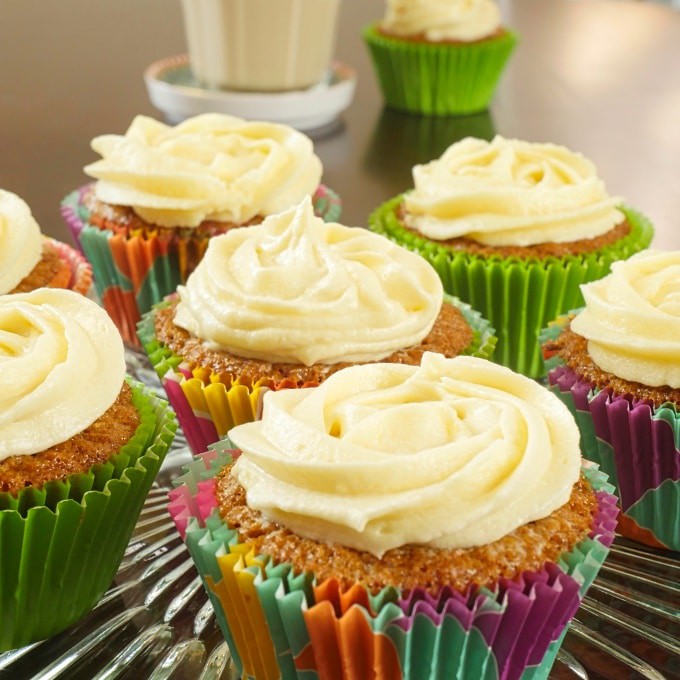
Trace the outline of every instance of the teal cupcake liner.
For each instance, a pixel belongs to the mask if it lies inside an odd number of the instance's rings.
[[[167,403],[139,384],[132,383],[133,401],[140,415],[140,424],[130,441],[104,464],[95,465],[86,473],[72,475],[65,480],[48,482],[40,489],[25,488],[15,496],[6,492],[0,493],[0,645],[0,652],[19,647],[52,636],[78,621],[97,603],[113,580],[150,487],[171,444],[176,428],[175,418]]]
[[[363,32],[363,37],[369,49],[383,96],[388,106],[410,112],[440,116],[475,113],[486,109],[491,101],[501,74],[509,57],[518,41],[517,35],[507,29],[499,36],[468,43],[434,43],[422,41],[411,41],[385,35],[374,24],[366,27]]]
[[[474,307],[495,327],[498,341],[493,360],[531,378],[540,378],[545,374],[538,335],[549,322],[565,312],[584,304],[579,285],[601,278],[609,273],[612,262],[627,258],[648,246],[653,236],[653,227],[646,217],[628,207],[620,207],[631,227],[629,234],[613,244],[583,255],[544,258],[483,257],[447,248],[404,227],[396,214],[404,196],[397,196],[377,208],[369,218],[369,228],[420,254],[431,263],[438,273],[446,290]]]

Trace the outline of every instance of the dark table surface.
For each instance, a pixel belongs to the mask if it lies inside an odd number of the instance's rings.
[[[593,159],[610,192],[647,214],[656,226],[655,246],[680,249],[680,11],[656,3],[610,0],[500,0],[505,22],[519,33],[522,41],[510,62],[489,112],[460,118],[429,118],[400,114],[384,108],[359,28],[383,15],[383,0],[342,0],[336,58],[354,67],[360,74],[355,99],[337,127],[314,137],[324,165],[324,181],[339,192],[344,200],[343,223],[364,226],[371,210],[383,200],[409,187],[411,165],[437,157],[452,142],[466,135],[489,137],[494,134],[562,144]],[[141,73],[154,60],[186,51],[179,0],[118,0],[111,2],[84,0],[1,0],[0,17],[0,186],[25,198],[46,234],[68,240],[57,210],[61,197],[86,180],[81,168],[97,156],[89,149],[90,138],[102,133],[122,133],[136,113],[161,116],[148,100]]]

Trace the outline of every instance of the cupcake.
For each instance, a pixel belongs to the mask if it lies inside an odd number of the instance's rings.
[[[339,202],[335,194],[319,183],[322,167],[309,138],[285,125],[262,122],[252,122],[221,114],[203,114],[171,127],[142,115],[135,118],[125,135],[105,135],[93,139],[92,148],[103,157],[85,168],[85,172],[98,181],[67,195],[61,210],[75,241],[94,267],[96,290],[127,344],[137,345],[136,325],[141,315],[183,283],[204,254],[209,238],[234,228],[257,223],[313,194],[319,213],[334,219],[339,215]]]
[[[372,57],[381,90],[388,107],[428,115],[470,114],[487,109],[505,65],[517,42],[517,36],[502,25],[499,8],[493,0],[388,0],[384,20],[365,27],[363,35]]]
[[[28,205],[18,196],[10,192],[0,189],[0,295],[11,293],[27,292],[43,287],[70,289],[85,295],[90,288],[92,277],[91,268],[78,252],[69,246],[53,239],[42,235],[40,227],[34,218]]]
[[[423,255],[437,269],[446,290],[478,309],[496,327],[499,340],[494,360],[532,378],[544,374],[537,333],[560,314],[583,304],[578,285],[607,275],[612,261],[624,259],[649,245],[654,231],[646,218],[621,203],[621,198],[609,196],[592,163],[583,156],[558,145],[533,143],[496,137],[490,142],[469,137],[449,147],[440,159],[413,168],[414,189],[381,205],[370,217],[370,228]]]
[[[0,296],[0,480],[0,613],[0,651],[16,648],[56,634],[77,621],[93,607],[112,582],[149,489],[172,440],[176,423],[165,402],[138,384],[126,381],[123,342],[104,310],[85,297],[71,291],[43,288],[31,292]]]
[[[680,551],[680,251],[669,252],[648,250],[613,265],[611,275],[582,287],[586,306],[576,313],[562,316],[543,335],[550,388],[573,410],[580,427],[583,456],[599,464],[618,488],[621,508],[618,531],[628,537],[656,547]]]
[[[265,396],[262,420],[233,428],[227,440],[196,458],[171,494],[170,511],[203,580],[241,677],[296,679],[314,671],[321,677],[345,677],[340,669],[351,668],[356,678],[546,678],[569,622],[606,556],[616,520],[615,500],[603,475],[594,467],[581,467],[577,427],[567,408],[541,385],[490,362],[470,357],[447,358],[427,352],[420,366],[377,363],[345,368],[316,388],[270,392]]]
[[[318,385],[331,374],[351,364],[381,361],[417,364],[426,349],[451,356],[463,353],[489,355],[495,343],[492,328],[466,305],[445,295],[436,272],[422,258],[365,229],[324,222],[314,214],[308,197],[301,204],[252,227],[235,230],[211,240],[206,255],[175,298],[158,305],[140,323],[139,336],[162,381],[192,450],[200,454],[234,425],[257,418],[264,391]]]

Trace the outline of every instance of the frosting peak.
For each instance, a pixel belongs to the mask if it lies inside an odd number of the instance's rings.
[[[234,467],[234,474],[245,489],[249,506],[301,535],[372,552],[378,556],[395,547],[414,543],[446,548],[463,548],[493,542],[525,523],[545,517],[567,501],[580,472],[579,432],[572,416],[559,399],[533,381],[490,362],[470,357],[445,358],[439,354],[425,353],[421,367],[392,364],[367,364],[338,371],[317,388],[268,392],[264,399],[263,420],[233,428],[228,435],[242,453]]]
[[[29,293],[0,296],[0,461],[11,456],[37,453],[66,440],[88,427],[112,405],[121,389],[125,373],[123,344],[119,334],[106,312],[95,303],[75,292],[59,289],[42,288]]]
[[[0,295],[4,295],[14,289],[33,269],[41,259],[42,245],[42,238],[40,228],[33,216],[28,205],[20,198],[11,192],[0,190]]]
[[[490,36],[501,26],[501,17],[499,9],[493,0],[388,0],[386,15],[382,25],[387,32],[400,36],[424,35],[428,41],[471,41]]]
[[[430,331],[439,313],[443,298],[442,285],[434,269],[422,258],[367,230],[324,222],[313,214],[311,200],[307,197],[299,206],[268,218],[260,225],[235,230],[211,239],[204,258],[183,287],[178,289],[180,299],[173,322],[211,346],[244,357],[276,362],[305,364],[374,361],[386,357],[394,351],[419,343]]]
[[[145,221],[167,227],[195,227],[206,219],[241,224],[255,217],[276,213],[297,203],[316,189],[321,178],[321,162],[314,153],[312,140],[287,125],[243,120],[232,116],[212,113],[189,118],[173,128],[146,116],[136,116],[125,135],[103,135],[92,140],[92,147],[103,159],[87,166],[84,171],[97,179],[96,194],[100,200],[117,205],[131,206]]]
[[[550,242],[560,243],[593,238],[607,232],[623,220],[623,215],[616,208],[620,198],[608,196],[603,183],[597,176],[595,167],[588,159],[561,146],[505,139],[497,135],[491,142],[469,137],[450,146],[438,160],[414,167],[413,173],[415,189],[405,196],[406,223],[431,239],[438,240],[466,237],[490,246],[526,246]]]
[[[613,263],[611,273],[604,278],[581,287],[586,303],[585,309],[572,320],[571,330],[588,339],[588,353],[600,368],[623,379],[651,386],[668,386],[675,389],[680,388],[680,275],[680,251],[645,250],[626,260]]]

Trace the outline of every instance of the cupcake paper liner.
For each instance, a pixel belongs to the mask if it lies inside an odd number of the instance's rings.
[[[167,404],[141,385],[132,384],[133,400],[140,414],[140,424],[130,441],[106,463],[93,466],[87,473],[70,475],[66,480],[49,482],[40,489],[25,488],[15,496],[4,491],[0,495],[0,651],[16,648],[56,634],[76,622],[94,606],[112,582],[147,494],[174,436],[176,422]]]
[[[575,416],[581,432],[581,444],[583,456],[597,463],[616,485],[622,511],[619,521],[618,531],[623,535],[654,547],[680,550],[680,413],[677,406],[669,403],[656,409],[650,402],[634,400],[630,395],[614,394],[607,390],[600,390],[563,364],[552,367],[548,375],[551,390],[567,405]]]
[[[178,285],[183,284],[207,248],[209,238],[195,239],[185,233],[170,236],[156,232],[141,233],[101,229],[89,223],[89,212],[82,199],[91,185],[86,185],[69,194],[62,202],[61,213],[70,230],[74,242],[92,265],[96,290],[102,304],[120,331],[124,340],[134,347],[140,347],[135,328],[142,314],[150,310],[153,305],[175,291]],[[341,206],[338,194],[321,184],[313,196],[315,213],[327,221],[333,221],[339,217]]]
[[[606,556],[613,537],[617,510],[604,474],[590,463],[583,470],[597,494],[598,507],[589,536],[560,557],[557,564],[547,563],[539,571],[525,571],[513,580],[502,580],[494,589],[471,587],[463,594],[445,587],[436,597],[418,588],[405,594],[390,586],[374,596],[358,584],[343,593],[334,579],[317,585],[312,573],[295,573],[291,565],[273,562],[267,555],[258,555],[220,520],[215,493],[215,474],[233,459],[228,439],[195,458],[170,494],[170,512],[198,568],[241,676],[258,679],[365,678],[429,680],[449,678],[493,678],[530,680],[547,677],[568,624]]]
[[[398,219],[397,212],[404,196],[397,196],[379,207],[369,219],[371,229],[420,254],[434,266],[443,282],[445,290],[472,305],[495,327],[498,342],[494,356],[495,361],[529,377],[538,378],[545,374],[538,335],[540,331],[559,315],[584,303],[579,286],[607,275],[613,261],[624,259],[648,246],[653,235],[651,223],[642,215],[627,207],[621,208],[631,226],[630,234],[615,243],[584,255],[528,259],[492,257],[486,258],[448,249],[405,228]]]
[[[203,452],[236,425],[258,419],[261,413],[263,396],[269,388],[275,390],[299,387],[294,382],[285,380],[276,383],[272,381],[262,381],[253,385],[240,383],[238,378],[217,374],[206,368],[189,366],[183,359],[157,340],[154,334],[153,311],[144,316],[138,327],[138,335],[143,346],[166,391],[169,400],[177,414],[181,427],[194,454]],[[473,331],[473,340],[463,353],[483,358],[490,358],[494,351],[496,340],[493,327],[478,312],[456,298],[446,295],[445,301],[456,306],[461,312]],[[159,309],[170,303],[162,302],[155,309]],[[313,387],[317,384],[307,383],[300,387]]]
[[[469,114],[485,110],[489,105],[504,67],[518,40],[515,34],[506,30],[502,35],[470,43],[434,43],[401,39],[383,35],[374,23],[363,30],[363,37],[369,49],[383,96],[388,106],[401,110],[429,115]]]
[[[54,239],[48,238],[50,244],[58,254],[62,261],[68,265],[71,273],[70,278],[67,284],[67,288],[83,295],[87,295],[92,283],[92,269],[90,265],[78,251],[71,247]]]

